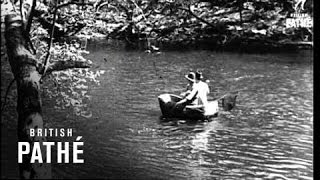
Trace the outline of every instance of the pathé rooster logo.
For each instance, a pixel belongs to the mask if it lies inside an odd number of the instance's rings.
[[[304,10],[304,6],[306,2],[306,0],[295,0],[295,3],[294,8],[296,12],[298,12],[302,10]]]

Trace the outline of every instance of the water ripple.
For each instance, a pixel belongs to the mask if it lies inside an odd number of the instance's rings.
[[[103,59],[107,49],[109,59],[108,63],[96,61],[106,73],[100,76],[101,86],[93,87],[91,91],[92,98],[90,106],[93,112],[93,117],[88,121],[73,120],[78,123],[79,131],[86,135],[86,166],[74,168],[68,172],[76,177],[91,177],[95,175],[102,178],[143,179],[296,179],[313,179],[313,74],[309,64],[304,63],[292,64],[293,59],[308,62],[310,57],[298,54],[294,56],[289,54],[246,55],[227,53],[217,53],[204,51],[194,52],[165,52],[158,56],[148,55],[138,52],[117,51],[106,48],[91,55],[90,59]],[[184,76],[189,70],[201,69],[206,79],[210,79],[210,96],[221,95],[228,91],[241,89],[236,107],[230,112],[223,112],[210,123],[190,123],[179,120],[163,123],[158,119],[161,114],[156,97],[162,93],[179,93],[184,89],[186,82]],[[58,122],[68,127],[71,120],[67,122]],[[51,114],[55,119],[59,119],[56,114]],[[66,173],[58,171],[63,176]]]

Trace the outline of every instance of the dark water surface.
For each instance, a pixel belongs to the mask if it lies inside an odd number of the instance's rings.
[[[298,53],[270,54],[253,54],[221,53],[206,51],[164,52],[158,55],[141,52],[115,49],[98,43],[90,44],[88,50],[92,53],[87,57],[94,62],[94,67],[106,71],[99,78],[101,84],[89,86],[88,89],[91,99],[88,105],[92,112],[92,118],[83,118],[68,111],[55,111],[52,104],[44,104],[44,113],[51,127],[71,127],[76,130],[75,135],[83,135],[85,164],[53,164],[54,176],[58,178],[91,178],[160,179],[313,179],[313,79],[312,52],[302,51]],[[163,123],[158,119],[161,114],[157,100],[157,96],[163,93],[179,93],[184,89],[186,82],[184,75],[190,70],[202,69],[205,77],[210,80],[211,96],[221,95],[230,90],[242,89],[238,98],[238,106],[230,112],[223,112],[211,122],[185,123],[184,121]]]

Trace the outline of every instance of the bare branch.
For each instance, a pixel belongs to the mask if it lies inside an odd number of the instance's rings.
[[[34,12],[36,5],[36,0],[33,0],[31,9],[30,14],[28,18],[26,29],[26,33],[29,35],[33,19],[35,11]]]
[[[101,4],[97,7],[96,6],[96,11],[99,11],[101,7],[102,8],[104,6],[109,4],[109,2],[105,2]],[[116,7],[112,5],[112,6],[116,8]],[[118,10],[117,8],[118,12],[120,11]]]
[[[42,74],[43,76],[46,73],[47,67],[49,63],[50,52],[53,41],[54,30],[57,13],[57,4],[59,2],[55,2],[55,6],[56,8],[55,8],[53,20],[51,29],[50,40],[48,46],[48,50],[47,54],[45,58],[44,66],[43,66],[44,68]]]
[[[178,9],[183,10],[188,12],[197,19],[206,24],[210,26],[211,27],[216,28],[216,26],[209,22],[199,17],[191,11],[190,7],[189,5],[189,9],[182,8],[178,8]]]
[[[24,23],[24,19],[23,16],[24,18],[23,13],[23,0],[21,0],[19,1],[20,5],[19,3],[20,9],[20,14],[22,22]],[[23,23],[23,25],[24,25],[24,24]]]

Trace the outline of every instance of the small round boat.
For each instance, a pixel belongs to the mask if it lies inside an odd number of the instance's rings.
[[[212,117],[216,117],[219,111],[218,100],[211,101],[210,100],[206,106],[200,105],[188,105],[182,108],[176,106],[176,103],[182,99],[182,97],[172,94],[163,94],[159,96],[158,97],[159,103],[162,114],[163,117],[168,118],[175,118],[192,119],[196,119],[200,120],[207,119]]]

